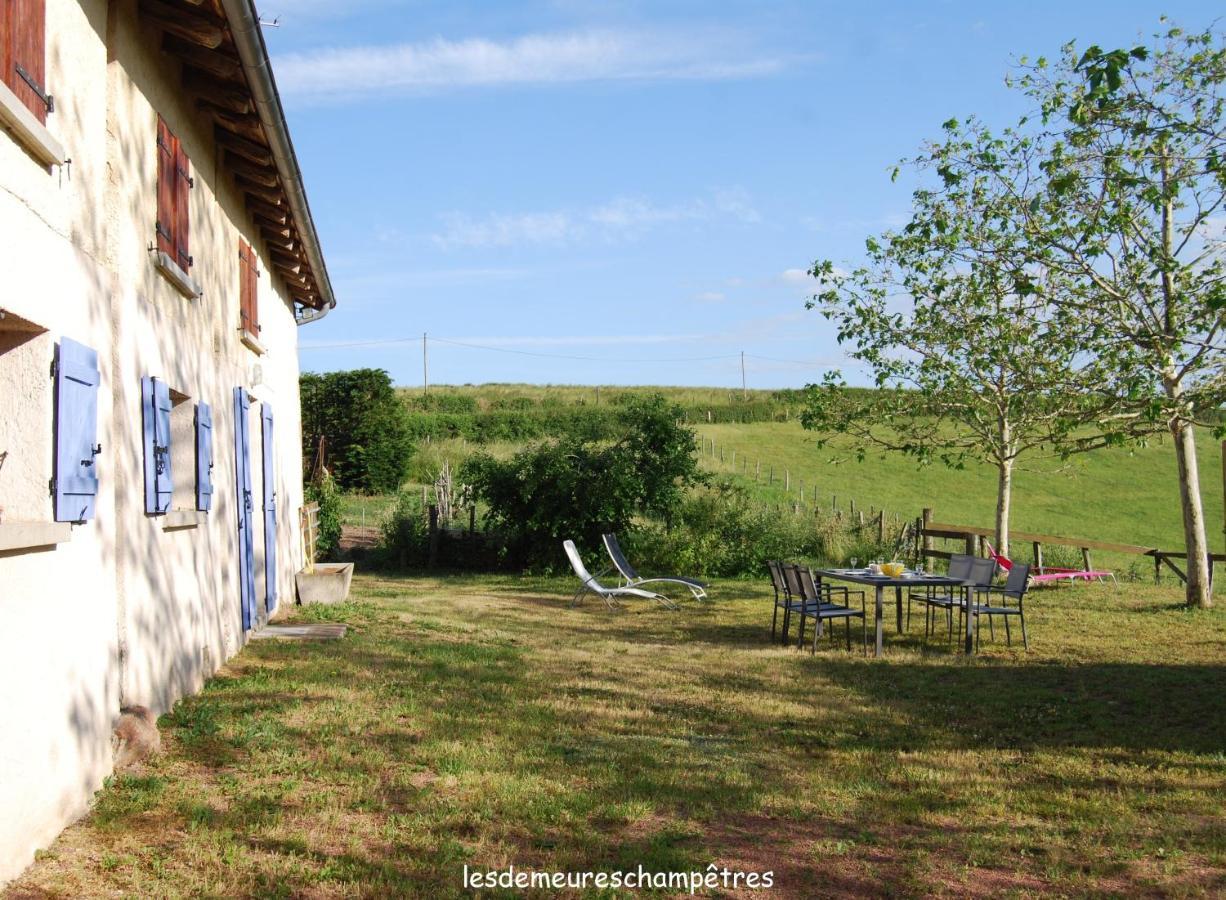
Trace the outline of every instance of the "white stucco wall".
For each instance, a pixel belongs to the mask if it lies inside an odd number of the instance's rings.
[[[263,264],[258,286],[264,355],[259,357],[238,340],[238,239],[244,235],[265,258],[266,251],[216,153],[211,128],[178,87],[178,63],[157,51],[156,33],[138,21],[134,0],[47,0],[47,83],[57,102],[47,127],[64,146],[72,165],[46,171],[9,134],[0,134],[0,308],[47,330],[11,349],[0,322],[0,449],[13,459],[0,467],[0,523],[51,520],[51,365],[55,344],[65,336],[98,350],[101,382],[98,396],[99,492],[95,519],[72,527],[71,540],[38,550],[0,551],[0,705],[5,717],[0,763],[0,883],[21,871],[87,803],[111,767],[110,732],[121,705],[142,704],[162,713],[242,647],[236,513],[233,388],[243,385],[253,396],[251,432],[257,608],[264,613],[261,401],[273,404],[278,508],[278,589],[281,604],[293,603],[293,575],[302,565],[297,516],[302,503],[296,324],[280,283]],[[214,432],[214,509],[193,526],[167,530],[165,518],[144,513],[140,379],[148,374],[212,408]],[[185,300],[151,264],[156,200],[156,122],[159,111],[185,145],[196,182],[190,196],[192,275],[204,289],[201,299]]]

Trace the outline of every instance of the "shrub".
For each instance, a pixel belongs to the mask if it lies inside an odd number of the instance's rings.
[[[341,493],[334,479],[325,472],[321,478],[309,483],[305,487],[305,497],[308,502],[314,502],[319,505],[318,530],[315,551],[315,562],[333,556],[339,548],[342,526]]]
[[[381,547],[387,563],[403,567],[424,567],[428,560],[429,543],[428,524],[419,493],[413,490],[401,490],[381,526]]]
[[[559,542],[569,538],[593,548],[603,530],[624,531],[636,514],[670,517],[685,488],[702,480],[697,468],[695,433],[677,424],[679,410],[657,395],[628,402],[619,413],[622,438],[610,444],[571,436],[526,448],[504,462],[480,453],[465,461],[460,476],[490,508],[489,520],[507,536],[506,548],[512,560],[533,568],[550,568],[560,562]]]
[[[690,491],[678,504],[671,527],[660,521],[645,520],[620,536],[629,556],[641,570],[727,577],[765,574],[767,560],[796,560],[816,564],[843,564],[851,555],[866,559],[891,556],[894,542],[889,537],[884,545],[877,544],[875,530],[857,528],[850,520],[837,519],[825,511],[805,510],[797,514],[756,503],[744,488],[726,481],[707,488]]]

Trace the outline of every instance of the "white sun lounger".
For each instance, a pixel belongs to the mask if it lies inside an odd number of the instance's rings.
[[[602,585],[588,571],[582,561],[572,540],[564,540],[563,547],[576,574],[581,581],[581,585],[572,599],[570,605],[577,605],[588,592],[593,593],[601,597],[609,608],[618,608],[617,597],[635,597],[654,600],[669,609],[677,609],[676,604],[666,596],[632,587],[607,587]]]
[[[607,553],[624,582],[623,587],[639,587],[645,584],[656,583],[668,583],[684,585],[697,601],[707,599],[705,583],[696,579],[677,576],[667,576],[643,578],[639,574],[627,560],[614,533],[607,533],[602,536]]]

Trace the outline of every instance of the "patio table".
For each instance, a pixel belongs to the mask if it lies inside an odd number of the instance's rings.
[[[882,657],[883,639],[883,595],[886,587],[895,588],[897,629],[900,634],[903,630],[902,592],[904,588],[934,586],[944,587],[966,591],[974,586],[974,582],[938,575],[927,574],[920,576],[913,573],[899,577],[892,577],[884,575],[874,575],[863,569],[814,569],[813,576],[820,581],[827,579],[843,581],[873,588],[875,593],[874,611],[875,615],[875,657]],[[973,604],[967,604],[968,614],[966,618],[965,649],[966,654],[973,654]]]

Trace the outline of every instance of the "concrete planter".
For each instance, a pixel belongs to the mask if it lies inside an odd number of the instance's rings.
[[[326,563],[314,565],[314,572],[300,571],[295,576],[298,597],[300,604],[333,604],[345,601],[348,596],[354,568],[354,563]]]

